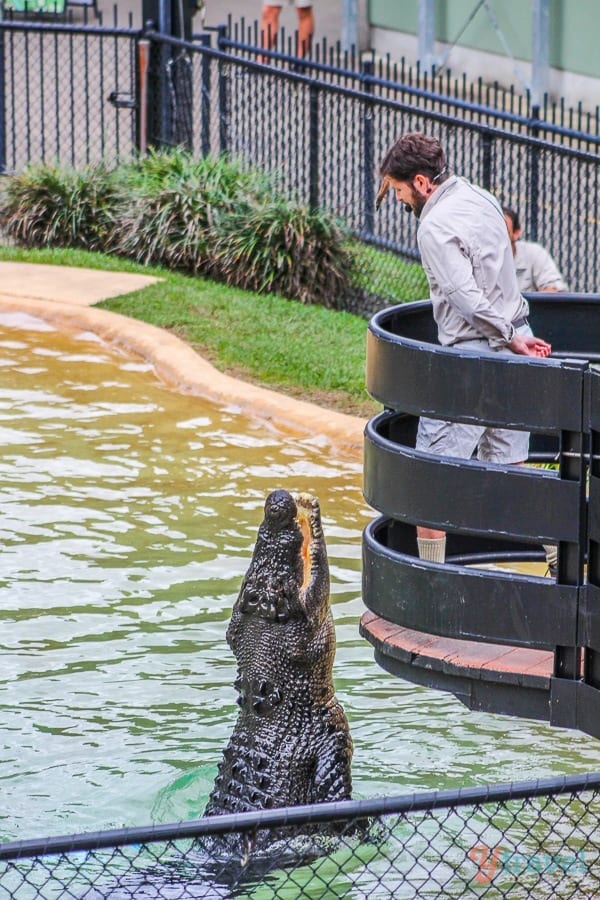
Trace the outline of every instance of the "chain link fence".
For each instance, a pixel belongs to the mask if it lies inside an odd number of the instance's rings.
[[[309,60],[291,56],[292,43],[282,35],[281,44],[268,54],[269,66],[262,65],[258,26],[229,25],[186,42],[161,34],[111,26],[10,18],[0,21],[0,171],[19,171],[26,163],[59,161],[77,167],[102,161],[111,165],[148,146],[185,146],[195,155],[222,154],[269,173],[285,196],[339,216],[351,233],[357,284],[347,308],[368,316],[386,304],[423,299],[429,293],[416,246],[416,220],[390,199],[376,214],[377,170],[381,158],[400,132],[417,129],[436,133],[445,144],[451,169],[492,190],[502,203],[519,211],[526,238],[542,242],[554,256],[572,292],[595,292],[598,288],[599,230],[598,209],[598,115],[546,103],[540,110],[513,92],[474,88],[463,79],[421,76],[420,70],[316,46]]]
[[[540,119],[540,109],[523,108],[509,92],[499,99],[505,105],[512,103],[516,110],[495,109],[468,99],[438,93],[445,82],[393,83],[390,74],[366,60],[354,71],[342,68],[340,58],[301,60],[273,51],[268,69],[256,61],[260,58],[256,43],[221,29],[215,41],[187,43],[152,33],[151,80],[163,86],[162,93],[150,92],[149,141],[162,146],[187,145],[193,154],[225,154],[271,175],[284,195],[338,215],[357,239],[356,252],[363,309],[367,316],[386,303],[408,302],[428,297],[428,286],[419,262],[416,238],[416,219],[390,198],[377,213],[378,164],[399,133],[418,129],[438,136],[446,149],[450,169],[489,189],[504,204],[519,211],[526,238],[542,242],[553,255],[572,292],[595,292],[598,287],[598,145],[596,119],[579,115],[577,124],[590,126],[590,133]],[[557,108],[543,110],[557,118]]]
[[[30,20],[2,20],[0,8],[0,171],[16,173],[32,162],[60,162],[78,168],[103,161],[109,166],[135,152],[138,144],[135,111],[137,104],[135,41],[139,33],[131,29],[76,25]]]
[[[232,49],[239,54],[220,75],[225,81],[221,121],[229,128],[227,145],[232,153],[264,169],[280,173],[283,190],[338,214],[373,252],[374,265],[362,264],[374,293],[392,303],[428,297],[426,283],[409,264],[418,260],[415,218],[390,198],[377,214],[373,206],[378,185],[377,167],[392,142],[403,132],[420,130],[438,135],[445,148],[451,170],[491,190],[502,203],[520,211],[526,237],[542,242],[553,255],[573,292],[595,292],[598,287],[597,247],[599,239],[597,209],[598,146],[567,128],[546,129],[525,116],[512,115],[495,121],[486,109],[466,102],[443,103],[439,96],[404,91],[371,74],[361,82],[357,76],[352,84],[319,80],[317,87],[312,81],[322,73],[306,69],[304,79],[292,70],[273,69],[257,78],[250,78],[250,65],[236,45]],[[255,131],[267,137],[255,140],[246,120],[252,118]]]
[[[84,898],[90,900],[105,898],[323,898],[502,897],[511,899],[532,897],[593,898],[600,892],[600,839],[597,826],[600,809],[600,774],[586,775],[440,792],[221,816],[176,824],[0,844],[0,898]],[[268,850],[255,853],[252,848],[258,834],[266,830],[272,840]]]

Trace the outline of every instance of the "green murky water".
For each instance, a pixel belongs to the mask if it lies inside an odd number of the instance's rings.
[[[234,661],[225,641],[226,625],[253,548],[266,494],[276,487],[313,493],[320,498],[329,552],[338,647],[335,670],[337,692],[350,720],[355,743],[354,794],[361,797],[593,770],[598,768],[598,743],[590,738],[534,722],[469,712],[453,697],[399,681],[376,667],[371,646],[359,637],[361,530],[372,515],[361,495],[361,464],[334,457],[318,439],[293,440],[239,414],[172,391],[160,384],[149,367],[115,354],[88,335],[64,337],[31,317],[0,316],[0,532],[0,704],[2,760],[0,768],[0,839],[11,839],[177,819],[200,814],[215,776],[217,763],[235,720]]]

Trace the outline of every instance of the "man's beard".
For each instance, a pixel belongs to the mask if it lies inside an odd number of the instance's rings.
[[[418,218],[420,217],[422,210],[428,198],[422,196],[417,192],[415,188],[411,186],[411,197],[410,202],[406,205],[411,208],[414,215]]]

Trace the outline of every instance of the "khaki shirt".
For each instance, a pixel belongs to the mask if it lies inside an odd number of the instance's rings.
[[[497,200],[488,192],[457,176],[451,176],[427,199],[420,216],[417,237],[422,263],[428,279],[439,342],[443,345],[451,345],[461,341],[485,338],[492,348],[505,346],[514,336],[513,322],[528,315],[528,306],[518,287],[512,250],[503,214]]]
[[[557,291],[567,291],[568,287],[550,254],[542,245],[532,242],[517,240],[515,247],[514,259],[518,283],[520,291],[543,291],[551,288]]]

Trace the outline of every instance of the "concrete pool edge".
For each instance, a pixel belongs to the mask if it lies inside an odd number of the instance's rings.
[[[92,332],[108,345],[138,356],[154,366],[157,376],[178,391],[204,397],[213,402],[234,407],[245,415],[264,420],[282,431],[324,438],[334,448],[354,458],[362,458],[363,434],[366,420],[320,407],[232,377],[220,372],[182,339],[163,329],[117,313],[54,299],[50,300],[31,297],[0,294],[0,311],[29,313],[62,330]]]

